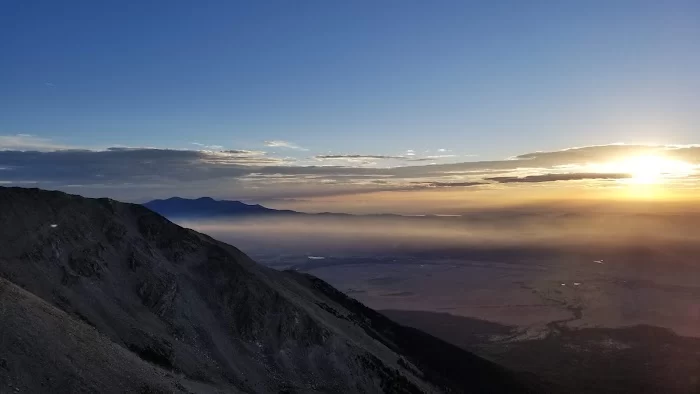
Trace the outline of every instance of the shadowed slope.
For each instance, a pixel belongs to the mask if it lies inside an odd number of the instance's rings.
[[[319,280],[272,270],[256,264],[237,249],[176,225],[142,206],[101,199],[97,200],[34,189],[0,188],[0,242],[4,247],[0,256],[0,276],[23,288],[88,325],[123,349],[128,349],[146,361],[200,383],[227,391],[264,392],[441,392],[526,392],[532,386],[504,369],[415,330],[401,328],[375,312],[351,300]],[[3,348],[13,371],[17,371],[15,354]],[[88,358],[74,354],[74,362],[81,368]]]

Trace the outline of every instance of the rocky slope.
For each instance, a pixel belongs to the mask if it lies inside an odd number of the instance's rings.
[[[515,374],[417,330],[402,327],[340,293],[319,279],[294,272],[280,272],[256,264],[238,249],[172,223],[144,207],[105,199],[92,199],[35,189],[0,188],[0,392],[299,392],[461,392],[535,392],[544,389],[534,378]]]

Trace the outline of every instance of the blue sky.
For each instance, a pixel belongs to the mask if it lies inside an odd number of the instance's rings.
[[[411,149],[450,149],[459,154],[475,154],[485,158],[502,158],[527,151],[616,142],[696,143],[700,103],[700,3],[694,1],[482,2],[456,1],[262,1],[258,2],[112,1],[3,1],[0,16],[0,135],[30,134],[72,145],[95,147],[117,145],[187,148],[191,142],[245,149],[261,148],[264,140],[286,140],[320,153],[395,154]]]
[[[388,179],[397,180],[390,187],[443,186],[447,182],[468,187],[497,176],[542,176],[523,183],[563,178],[555,173],[572,161],[552,162],[538,174],[527,172],[501,174],[524,166],[503,160],[519,155],[615,143],[658,145],[663,153],[667,144],[689,145],[700,141],[700,4],[696,1],[264,1],[57,1],[7,0],[0,2],[0,184],[36,184],[49,188],[77,188],[87,194],[108,194],[121,187],[119,196],[129,199],[184,193],[182,183],[204,178],[211,184],[194,186],[190,193],[259,198],[343,193],[346,187],[390,189]],[[420,170],[369,173],[363,169],[463,163],[444,172]],[[567,179],[610,179],[585,173],[563,176]],[[298,190],[298,181],[317,183],[313,192]],[[333,174],[306,166],[342,166]],[[685,151],[673,152],[692,163],[700,160]],[[466,175],[475,168],[484,173],[475,180]],[[140,192],[124,192],[125,185],[141,187]],[[260,187],[274,183],[276,190],[265,193]],[[65,150],[77,148],[91,150],[80,154]],[[614,146],[593,151],[621,151]],[[129,147],[133,150],[107,150],[111,147]],[[585,156],[563,155],[575,161]],[[599,153],[590,157],[612,159]]]

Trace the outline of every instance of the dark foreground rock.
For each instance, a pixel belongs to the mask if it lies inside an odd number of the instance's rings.
[[[419,331],[403,327],[349,298],[317,278],[293,272],[280,272],[256,264],[238,249],[172,223],[142,206],[105,199],[92,199],[35,189],[0,188],[0,392],[143,392],[219,392],[302,393],[311,392],[418,393],[422,392],[495,393],[552,391],[530,375],[519,375]]]

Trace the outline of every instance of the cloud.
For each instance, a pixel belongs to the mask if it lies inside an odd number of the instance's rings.
[[[484,182],[412,182],[415,184],[424,186],[429,187],[468,187],[482,185],[488,184]]]
[[[52,88],[56,86],[54,83],[49,82],[45,82],[44,85],[48,87]]]
[[[26,134],[17,134],[13,135],[0,135],[0,150],[34,151],[50,151],[62,149],[71,149],[71,147],[66,145],[56,143],[49,139]]]
[[[413,161],[417,162],[424,161],[433,161],[442,159],[455,157],[455,155],[432,155],[430,156],[418,157],[406,158],[407,161]]]
[[[224,147],[220,145],[207,145],[196,142],[192,142],[191,144],[195,145],[207,150],[223,150]]]
[[[700,146],[692,145],[630,145],[618,143],[619,144],[601,145],[571,148],[555,151],[536,152],[523,154],[514,157],[513,159],[523,161],[535,162],[541,165],[575,164],[596,163],[619,160],[626,157],[637,156],[658,156],[671,158],[686,161],[690,163],[700,163]]]
[[[269,147],[278,148],[284,148],[288,149],[301,150],[305,151],[308,150],[294,143],[286,141],[280,140],[266,140],[268,141],[264,141],[264,144]]]
[[[377,155],[369,155],[351,154],[348,155],[320,155],[314,156],[315,159],[322,160],[356,160],[356,159],[360,160],[367,159],[367,160],[372,159],[405,159],[405,156]]]
[[[9,170],[3,172],[3,178],[12,180],[27,179],[37,179],[46,182],[79,184],[104,183],[143,183],[184,182],[244,176],[260,167],[286,164],[285,159],[265,156],[264,152],[246,151],[220,152],[142,148],[115,147],[100,151],[82,150],[30,151],[0,151],[0,163]]]
[[[567,173],[565,174],[550,174],[532,175],[521,177],[512,177],[508,176],[500,177],[493,177],[483,178],[486,180],[502,183],[532,183],[551,182],[562,181],[585,180],[610,180],[631,178],[631,174],[601,173]]]
[[[207,195],[242,198],[312,197],[364,193],[386,190],[412,190],[422,186],[409,184],[406,180],[395,178],[390,168],[371,168],[340,166],[299,166],[291,159],[269,156],[265,152],[244,150],[209,151],[205,150],[181,150],[125,147],[114,147],[102,150],[0,151],[0,165],[4,168],[0,180],[5,184],[18,184],[29,181],[35,182],[37,187],[64,190],[90,196],[107,196],[120,199],[135,200],[170,196],[174,194],[196,196]]]
[[[311,158],[327,162],[331,165],[310,165],[318,162],[278,156],[263,151],[238,149],[220,150],[182,150],[130,147],[115,147],[99,150],[77,149],[57,144],[47,139],[25,135],[0,136],[0,182],[14,184],[33,181],[39,187],[70,190],[81,194],[106,196],[131,200],[142,197],[165,197],[174,194],[197,196],[206,195],[241,198],[298,198],[382,191],[481,186],[479,189],[510,183],[539,183],[578,180],[625,179],[629,174],[607,173],[587,168],[586,163],[600,163],[630,155],[650,152],[691,163],[700,163],[700,146],[608,146],[576,148],[559,151],[526,153],[510,159],[436,164],[431,162],[450,155],[425,156],[338,154],[319,155]],[[673,182],[697,181],[697,171]]]
[[[354,162],[376,160],[398,160],[411,162],[432,161],[446,158],[455,157],[455,155],[436,155],[420,157],[405,155],[368,155],[356,154],[334,155],[318,155],[314,156],[314,159],[319,160],[340,160]]]

